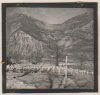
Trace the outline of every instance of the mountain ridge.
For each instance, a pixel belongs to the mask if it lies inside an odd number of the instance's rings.
[[[24,54],[25,56],[25,58],[35,56],[34,54],[38,53],[40,53],[36,51],[42,51],[40,55],[42,56],[42,54],[47,56],[48,55],[48,51],[50,51],[49,47],[48,46],[47,47],[48,43],[52,43],[52,41],[57,40],[57,45],[60,46],[66,45],[66,49],[70,43],[74,42],[75,45],[75,39],[78,40],[83,39],[79,38],[75,38],[78,37],[73,35],[79,35],[80,38],[81,36],[82,35],[76,32],[82,30],[84,31],[86,29],[81,29],[85,26],[90,29],[87,25],[88,24],[92,21],[93,21],[93,15],[92,17],[91,13],[85,13],[80,15],[79,15],[72,18],[68,20],[61,24],[48,24],[45,22],[43,22],[32,17],[26,15],[20,14],[16,14],[12,17],[7,17],[7,24],[6,22],[8,34],[7,35],[9,36],[7,42],[7,50],[12,54],[12,58],[17,52],[16,58],[19,54],[22,58]],[[21,35],[23,36],[22,41],[19,37]],[[18,44],[15,44],[11,43],[10,39],[11,40],[14,42]],[[11,47],[12,45],[16,46],[12,48]],[[28,39],[28,41],[27,42],[24,40]],[[22,45],[20,42],[20,40],[23,43]],[[32,52],[29,52],[29,55],[27,49],[28,50]],[[17,35],[18,35],[19,32],[19,36],[14,36]],[[26,35],[29,35],[27,38]],[[17,37],[18,38],[20,39],[18,41]],[[16,52],[13,50],[16,49]],[[40,49],[38,48],[42,48],[42,50]],[[13,37],[13,39],[10,38]],[[26,45],[23,44],[27,43],[26,44]],[[35,52],[32,51],[36,50],[35,51]],[[67,36],[69,35],[70,37]],[[29,45],[27,44],[29,43]],[[20,49],[20,53],[19,51]],[[23,32],[20,32],[21,31]],[[64,38],[66,39],[63,39]],[[84,42],[84,39],[83,40]],[[28,45],[28,48],[27,46]],[[27,54],[26,52],[27,51]],[[9,56],[9,53],[8,54]]]

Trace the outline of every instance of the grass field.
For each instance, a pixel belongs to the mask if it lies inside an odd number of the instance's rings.
[[[24,89],[22,88],[29,89],[52,89],[56,88],[63,89],[61,88],[70,89],[93,89],[94,85],[94,79],[93,72],[89,70],[90,71],[86,70],[81,70],[75,67],[76,68],[69,66],[68,65],[67,76],[66,80],[65,78],[65,66],[61,66],[45,65],[45,67],[43,63],[43,65],[38,65],[38,64],[36,65],[32,64],[28,65],[22,64],[14,64],[16,65],[7,66],[7,88],[12,89],[12,88],[19,89]],[[63,82],[64,80],[64,84]],[[43,68],[44,67],[46,68]]]

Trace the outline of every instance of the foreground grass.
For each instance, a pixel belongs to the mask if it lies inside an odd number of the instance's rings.
[[[34,70],[33,71],[28,73],[25,75],[24,71],[25,72],[31,71],[30,70],[26,65],[27,69],[26,71],[26,68],[23,72],[23,70],[16,71],[16,69],[12,70],[9,70],[8,68],[7,73],[7,88],[11,89],[15,88],[16,89],[24,89],[22,88],[29,89],[51,89],[58,88],[63,89],[61,88],[70,89],[93,89],[94,85],[94,81],[93,74],[89,73],[88,74],[77,72],[76,73],[74,69],[72,73],[70,72],[68,72],[68,76],[67,79],[66,79],[64,84],[63,85],[64,76],[65,78],[64,73],[59,73],[61,74],[57,73],[57,70],[59,69],[55,69],[54,73],[53,71],[48,69],[49,70],[44,69],[42,70],[38,69],[37,66],[38,68],[37,64],[35,67],[37,67],[32,69]],[[22,68],[21,66],[25,66],[23,65],[20,66],[20,68]],[[30,67],[32,67],[31,64]],[[41,66],[39,67],[40,69]]]

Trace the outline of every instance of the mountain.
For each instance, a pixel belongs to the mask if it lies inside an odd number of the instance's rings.
[[[61,24],[49,24],[45,22],[41,21],[30,16],[28,16],[24,14],[13,14],[12,16],[8,17],[6,17],[6,32],[7,42],[6,40],[7,46],[7,56],[8,56],[19,59],[31,59],[36,60],[37,57],[42,58],[42,57],[46,57],[52,54],[52,51],[55,51],[55,47],[57,46],[61,52],[63,50],[62,54],[60,55],[64,56],[68,55],[69,52],[70,54],[76,51],[79,52],[84,50],[84,51],[88,50],[92,47],[93,43],[93,17],[92,13],[85,13],[80,15],[79,15],[72,18],[68,20]],[[91,45],[89,44],[91,43]],[[75,56],[74,54],[73,56]],[[92,53],[92,50],[91,51]]]

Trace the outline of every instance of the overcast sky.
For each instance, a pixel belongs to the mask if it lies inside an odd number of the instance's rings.
[[[26,14],[33,17],[45,22],[47,22],[51,24],[58,24],[62,23],[67,20],[73,17],[86,12],[90,12],[93,10],[89,8],[27,8],[23,7],[25,8],[17,7],[18,8],[14,7],[10,7],[12,8],[7,8],[7,15],[11,15],[15,13],[21,13]]]

